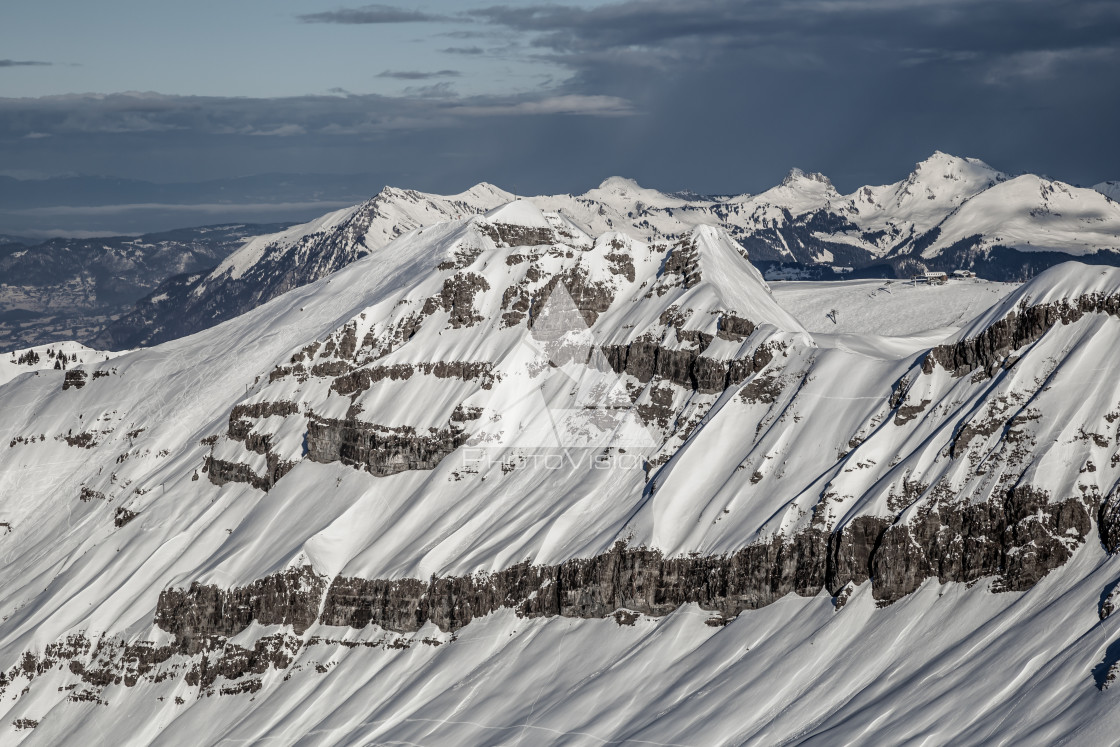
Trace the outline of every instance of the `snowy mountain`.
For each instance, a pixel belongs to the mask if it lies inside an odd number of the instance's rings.
[[[1032,176],[1010,177],[977,160],[938,153],[918,164],[907,178],[895,184],[861,188],[849,195],[840,195],[826,176],[793,170],[782,184],[758,195],[709,198],[666,194],[615,176],[583,194],[527,197],[555,223],[593,235],[619,229],[645,241],[676,241],[702,225],[720,226],[747,250],[752,261],[765,268],[778,264],[817,267],[828,274],[833,266],[858,268],[875,277],[908,277],[915,271],[970,268],[991,279],[1023,280],[1074,255],[1101,264],[1120,264],[1120,205],[1100,193]],[[446,197],[388,188],[366,203],[249,243],[211,272],[174,277],[137,304],[135,309],[89,341],[94,347],[121,348],[153,344],[189,334],[234,317],[291,289],[318,279],[383,246],[408,230],[492,209],[514,196],[484,182],[462,194]]]
[[[1067,262],[1019,286],[958,282],[936,288],[885,284],[831,304],[836,333],[817,333],[828,299],[797,301],[803,322],[772,291],[727,229],[700,224],[669,235],[590,223],[579,200],[562,213],[533,199],[508,202],[407,231],[383,245],[371,240],[344,267],[200,333],[100,362],[23,374],[0,386],[0,575],[0,733],[11,743],[534,743],[776,744],[874,742],[1110,742],[1120,725],[1112,682],[1120,669],[1118,597],[1120,518],[1120,345],[1120,269]],[[330,244],[315,236],[369,235],[353,211],[259,247],[261,261],[227,263],[217,276],[245,278],[268,257]],[[895,338],[863,333],[860,311],[895,298],[908,319]],[[920,305],[977,311],[961,319],[939,311],[922,330]],[[634,185],[612,179],[600,191],[634,193]]]
[[[348,209],[338,211],[279,233],[257,237],[247,243],[208,273],[183,274],[169,279],[137,304],[136,308],[91,339],[94,347],[119,348],[149,345],[183,336],[233,318],[291,289],[318,280],[393,240],[410,229],[486,210],[511,199],[511,195],[487,184],[481,184],[459,195],[444,197],[387,187],[369,201]]]

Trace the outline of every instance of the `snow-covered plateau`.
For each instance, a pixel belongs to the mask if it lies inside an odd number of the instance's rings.
[[[1067,261],[1021,284],[954,279],[943,285],[877,281],[768,284],[728,228],[697,223],[651,233],[593,221],[541,200],[503,200],[483,212],[465,210],[366,247],[338,270],[200,333],[128,353],[23,371],[0,386],[0,742],[16,744],[657,744],[1110,744],[1120,732],[1120,627],[1120,558],[1120,269]],[[220,273],[249,278],[274,245],[263,241],[226,261]],[[969,161],[957,175],[967,185],[1010,184]],[[916,226],[932,221],[921,202],[891,191]],[[602,192],[635,190],[630,182],[610,181]],[[348,214],[333,214],[322,225],[345,226]],[[889,198],[872,192],[866,215]]]

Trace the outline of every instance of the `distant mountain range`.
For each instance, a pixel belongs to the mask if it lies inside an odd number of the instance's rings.
[[[276,231],[288,224],[250,225],[240,224],[177,230],[135,237],[114,237],[90,239],[53,239],[39,243],[0,243],[0,351],[77,338],[83,339],[98,334],[108,322],[126,311],[169,276],[207,271],[243,244],[248,237]]]
[[[850,270],[853,276],[902,277],[928,270],[970,269],[989,279],[1024,280],[1053,265],[1075,257],[1086,263],[1120,265],[1120,203],[1111,197],[1115,182],[1088,189],[1033,175],[1009,176],[976,159],[937,153],[917,164],[906,178],[893,184],[863,187],[842,196],[825,176],[793,169],[781,184],[760,194],[715,197],[664,193],[615,176],[586,193],[527,197],[559,231],[567,226],[593,235],[617,229],[651,242],[675,242],[701,224],[723,227],[768,277],[834,277],[836,269]],[[250,243],[207,275],[171,278],[91,341],[97,347],[120,348],[154,344],[200,330],[236,316],[295,287],[310,283],[384,246],[402,233],[472,213],[480,213],[515,199],[515,195],[484,182],[463,193],[449,197],[387,187],[369,201]]]

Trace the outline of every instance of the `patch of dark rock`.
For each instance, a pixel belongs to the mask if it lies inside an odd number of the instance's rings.
[[[628,373],[643,383],[649,383],[656,376],[683,387],[703,393],[719,393],[729,387],[737,385],[766,366],[773,359],[774,351],[772,345],[761,345],[748,356],[730,360],[722,360],[705,357],[696,350],[673,350],[662,347],[655,341],[646,336],[625,345],[610,345],[602,347],[602,351],[615,373]]]
[[[464,444],[470,436],[459,429],[442,429],[430,428],[423,433],[409,426],[390,427],[364,422],[355,418],[337,419],[323,418],[312,415],[308,420],[307,443],[308,457],[313,461],[324,463],[338,462],[365,469],[376,476],[386,476],[405,471],[434,469],[444,458]]]
[[[640,617],[640,614],[629,610],[621,609],[614,612],[612,616],[613,618],[619,626],[634,626],[636,622]]]
[[[511,247],[541,246],[556,243],[552,229],[548,228],[523,226],[514,224],[494,223],[480,223],[478,228],[500,247]]]
[[[231,637],[242,631],[254,620],[264,625],[292,625],[296,636],[316,621],[320,601],[326,588],[326,580],[306,565],[271,575],[245,586],[228,589],[194,583],[188,589],[165,589],[157,601],[155,622],[159,627],[175,635],[177,644],[183,653],[192,654],[202,650],[210,639]]]
[[[718,324],[717,336],[721,339],[739,342],[746,339],[753,333],[756,328],[755,324],[749,320],[737,316],[729,313],[721,315]]]
[[[1092,670],[1093,679],[1098,690],[1103,691],[1109,688],[1115,681],[1120,671],[1120,639],[1109,644],[1101,661]]]
[[[926,407],[930,404],[931,400],[927,399],[923,399],[919,404],[913,405],[905,405],[898,407],[894,420],[895,426],[902,426],[911,421],[919,417]]]

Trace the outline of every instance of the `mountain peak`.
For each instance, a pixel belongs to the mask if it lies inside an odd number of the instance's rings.
[[[489,182],[482,181],[465,191],[455,197],[463,197],[486,198],[498,197],[507,200],[512,200],[516,197],[511,193]]]
[[[952,155],[936,149],[933,154],[916,164],[910,176],[910,180],[928,182],[932,180],[971,181],[986,180],[994,183],[1006,180],[1008,176],[979,159]]]
[[[782,181],[782,186],[791,186],[800,182],[813,182],[822,184],[831,190],[834,188],[829,178],[823,174],[818,172],[805,172],[799,168],[793,167]]]
[[[646,191],[635,180],[619,176],[611,176],[606,179],[599,185],[598,189],[616,194],[631,194]]]
[[[529,200],[518,199],[506,203],[483,214],[485,219],[490,222],[549,229],[551,227],[543,212]]]

